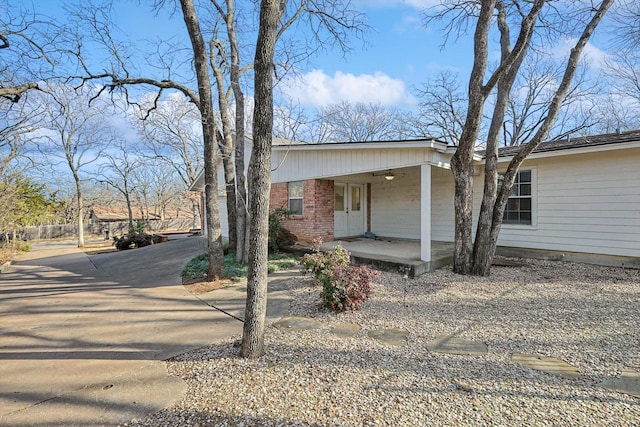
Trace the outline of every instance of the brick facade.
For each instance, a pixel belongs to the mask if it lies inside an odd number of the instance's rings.
[[[334,183],[330,180],[306,180],[303,185],[303,216],[294,216],[284,221],[284,227],[296,236],[299,241],[310,242],[317,237],[325,241],[333,240],[334,224]],[[277,183],[271,185],[270,202],[270,210],[279,207],[288,207],[288,183]]]

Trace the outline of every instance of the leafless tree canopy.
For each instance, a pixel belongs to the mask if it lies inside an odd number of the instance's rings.
[[[576,92],[573,86],[581,55],[596,28],[614,1],[606,0],[600,3],[582,2],[565,3],[541,0],[525,1],[510,1],[496,0],[473,2],[447,0],[427,14],[427,23],[444,20],[448,36],[456,37],[474,28],[474,61],[468,84],[468,100],[457,149],[451,163],[455,184],[455,234],[454,271],[463,274],[488,275],[496,245],[505,205],[519,166],[540,142],[548,137],[561,112],[561,108]],[[577,40],[573,46],[558,77],[543,68],[534,67],[535,73],[527,73],[527,57],[538,63],[531,55],[544,53],[545,44],[557,40],[560,36],[573,37]],[[472,236],[473,220],[473,154],[485,122],[487,122],[483,196],[475,237]],[[498,149],[501,139],[513,143],[522,143],[521,148],[508,166],[501,184],[498,189]],[[489,60],[490,44],[495,40],[500,53],[499,63],[492,65]]]

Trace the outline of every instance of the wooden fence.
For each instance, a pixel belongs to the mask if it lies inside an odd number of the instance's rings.
[[[24,227],[19,232],[21,236],[25,236],[29,240],[44,240],[73,238],[77,237],[77,224],[64,224],[62,225],[48,225]],[[191,218],[176,218],[178,219],[158,220],[150,220],[144,230],[153,233],[167,232],[188,231],[194,228],[194,223],[199,228],[199,220],[195,221]],[[108,230],[109,238],[116,236],[120,236],[128,232],[129,226],[127,221],[117,222],[105,222],[89,224],[84,224],[84,231],[85,237],[96,236],[105,237]]]

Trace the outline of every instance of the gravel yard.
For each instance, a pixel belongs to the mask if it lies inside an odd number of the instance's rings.
[[[640,426],[640,398],[599,387],[600,383],[629,371],[640,373],[640,271],[556,262],[527,260],[524,267],[494,267],[490,278],[457,276],[447,267],[413,280],[386,273],[373,287],[374,294],[359,312],[336,315],[318,309],[319,293],[311,278],[290,279],[286,284],[292,293],[291,316],[312,317],[321,322],[320,330],[282,331],[270,325],[266,330],[267,354],[259,360],[240,359],[234,343],[239,337],[182,355],[167,363],[171,374],[184,378],[189,386],[188,395],[173,407],[132,422],[127,426],[542,426]],[[525,353],[558,358],[579,369],[578,379],[568,379],[524,367],[510,360],[513,353]],[[425,344],[443,334],[487,343],[488,353],[482,356],[463,356],[431,352]],[[385,345],[367,336],[370,330],[395,327],[409,331],[406,346]],[[357,323],[362,327],[357,335],[344,339],[331,331],[343,323]]]

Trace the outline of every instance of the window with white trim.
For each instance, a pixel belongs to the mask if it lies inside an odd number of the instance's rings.
[[[532,225],[533,200],[532,199],[532,170],[520,170],[517,174],[506,205],[503,217],[503,224]]]
[[[289,211],[290,210],[292,215],[298,216],[302,216],[303,212],[303,181],[297,181],[293,182],[289,182],[288,185]]]

